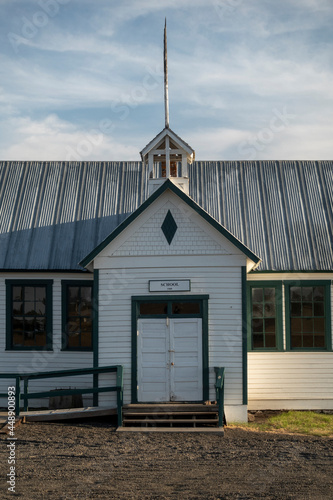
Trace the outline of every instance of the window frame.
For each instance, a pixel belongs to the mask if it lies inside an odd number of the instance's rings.
[[[247,332],[248,330],[247,340],[248,352],[278,352],[284,350],[283,339],[283,320],[282,297],[282,281],[247,281]],[[252,288],[275,288],[275,297],[276,319],[276,347],[253,348],[252,321]]]
[[[6,291],[6,350],[25,351],[42,351],[44,350],[53,351],[53,280],[37,279],[5,279]],[[46,305],[45,309],[46,325],[46,342],[45,346],[17,346],[13,345],[12,317],[13,307],[13,286],[46,286]]]
[[[286,350],[293,352],[321,352],[332,351],[331,313],[331,280],[289,280],[284,282],[285,290],[285,319],[286,341]],[[294,286],[299,287],[308,287],[323,286],[325,290],[324,306],[325,310],[325,347],[301,347],[291,348],[291,333],[290,294],[290,288]]]
[[[68,351],[91,352],[94,350],[94,343],[93,339],[94,335],[94,323],[95,319],[94,310],[94,280],[61,280],[62,304],[62,349],[60,350],[70,352]],[[67,341],[68,337],[66,331],[67,322],[68,304],[68,286],[77,287],[91,287],[92,295],[92,313],[91,320],[92,318],[91,341],[91,347],[68,347]]]

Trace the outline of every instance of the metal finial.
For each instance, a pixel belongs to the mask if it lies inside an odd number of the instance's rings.
[[[167,55],[167,32],[166,19],[165,17],[164,38],[164,87],[165,109],[165,127],[169,129],[169,104],[168,85],[168,76]]]

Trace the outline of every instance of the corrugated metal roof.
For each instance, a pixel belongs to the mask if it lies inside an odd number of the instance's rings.
[[[0,162],[0,269],[61,270],[79,270],[78,263],[106,237],[148,197],[148,174],[141,162]],[[191,198],[263,260],[258,270],[333,270],[333,161],[304,161],[210,162],[194,162],[189,168]]]

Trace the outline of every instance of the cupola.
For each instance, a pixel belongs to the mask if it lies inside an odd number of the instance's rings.
[[[148,169],[149,179],[149,195],[153,193],[166,179],[170,179],[174,183],[187,194],[189,193],[188,165],[192,163],[195,157],[195,153],[193,149],[169,128],[169,108],[168,85],[167,48],[167,39],[166,24],[165,22],[164,35],[164,89],[165,111],[165,128],[151,141],[147,145],[140,153],[142,160]]]

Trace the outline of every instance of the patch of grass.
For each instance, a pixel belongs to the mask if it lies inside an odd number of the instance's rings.
[[[264,422],[250,422],[246,424],[236,425],[238,424],[230,424],[233,426],[238,426],[262,432],[267,431],[291,433],[303,434],[307,435],[329,437],[333,437],[333,415],[317,413],[312,411],[288,411],[274,416],[268,417]]]

